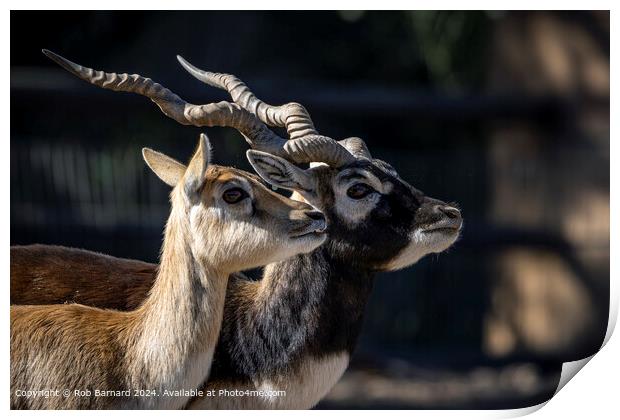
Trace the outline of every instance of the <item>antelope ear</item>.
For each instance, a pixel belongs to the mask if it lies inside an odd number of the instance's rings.
[[[186,166],[162,153],[156,151],[149,148],[143,148],[142,153],[144,160],[151,170],[165,183],[172,187],[176,186],[183,176],[186,170]]]
[[[300,192],[305,195],[314,193],[316,189],[314,176],[308,171],[300,168],[282,158],[267,153],[249,149],[246,153],[249,162],[258,174],[262,178],[267,182],[276,187]]]
[[[197,191],[202,185],[205,178],[205,174],[210,162],[212,154],[211,147],[208,137],[204,133],[200,135],[198,146],[189,164],[186,172],[187,174],[185,184],[185,189],[188,195]]]

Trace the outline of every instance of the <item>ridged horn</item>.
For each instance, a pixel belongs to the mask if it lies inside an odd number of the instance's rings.
[[[235,76],[228,74],[208,72],[200,69],[196,67],[179,55],[177,55],[178,62],[193,76],[199,80],[211,86],[228,91],[234,102],[240,105],[247,110],[258,116],[261,121],[269,126],[285,127],[291,139],[301,138],[310,135],[318,135],[310,116],[307,110],[300,104],[293,102],[278,106],[271,105],[264,102],[257,98],[250,90],[245,83]]]
[[[66,70],[88,83],[107,89],[115,91],[136,93],[149,98],[158,106],[165,115],[184,125],[205,126],[209,127],[218,126],[235,128],[242,133],[250,145],[264,151],[281,156],[286,157],[283,147],[286,141],[272,131],[253,114],[238,104],[222,101],[224,102],[196,105],[187,102],[168,89],[148,78],[143,77],[137,74],[119,74],[93,70],[70,61],[48,50],[43,50],[44,54]]]
[[[284,149],[287,153],[286,158],[297,163],[323,162],[333,167],[340,167],[355,161],[355,157],[345,147],[329,137],[319,135],[313,123],[307,110],[300,104],[294,102],[279,106],[270,105],[258,99],[242,80],[233,75],[220,73],[208,72],[196,67],[177,54],[178,61],[192,76],[209,85],[227,91],[235,103],[254,114],[264,123],[270,126],[285,127],[291,139],[284,144]]]
[[[307,163],[316,162],[323,162],[332,167],[341,167],[353,163],[356,159],[349,151],[336,141],[328,137],[317,135],[312,135],[297,139],[292,139],[286,142],[284,149],[290,159],[296,162],[303,162]]]
[[[44,54],[62,67],[82,80],[102,88],[115,91],[136,93],[149,98],[158,106],[165,115],[184,125],[232,127],[241,132],[252,148],[286,158],[298,163],[308,163],[314,161],[324,162],[333,167],[340,167],[355,160],[352,154],[334,140],[317,134],[307,113],[302,107],[300,113],[303,127],[312,127],[301,130],[308,134],[291,140],[283,139],[265,125],[285,126],[288,120],[292,128],[295,114],[289,111],[299,104],[290,104],[280,107],[272,107],[257,99],[240,80],[228,74],[226,80],[238,80],[243,92],[231,96],[244,102],[240,103],[221,102],[199,105],[188,103],[170,90],[148,78],[135,74],[119,74],[93,70],[70,61],[48,50],[43,50]],[[265,121],[261,120],[251,109],[260,109]],[[224,84],[214,82],[208,84],[227,90]],[[291,128],[296,134],[301,131]]]
[[[358,159],[365,159],[372,160],[372,157],[365,143],[361,138],[355,137],[351,137],[337,142],[347,149],[352,155]]]

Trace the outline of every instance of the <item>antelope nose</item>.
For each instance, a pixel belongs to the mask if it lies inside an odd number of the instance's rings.
[[[309,218],[313,220],[319,221],[323,221],[326,219],[325,218],[322,212],[318,211],[305,211],[304,214]]]
[[[326,231],[327,225],[325,217],[323,213],[319,211],[313,211],[309,210],[304,212],[307,217],[312,220],[311,225],[314,229],[314,231],[321,233]]]
[[[435,211],[438,212],[442,213],[450,219],[457,219],[461,218],[461,214],[460,210],[454,207],[445,205],[438,205],[435,207]]]

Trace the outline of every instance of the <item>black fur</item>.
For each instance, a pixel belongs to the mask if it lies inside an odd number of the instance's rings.
[[[317,182],[323,189],[318,191],[329,226],[329,238],[325,244],[313,252],[273,265],[262,281],[267,288],[261,299],[252,306],[245,308],[235,296],[243,286],[244,279],[230,281],[226,302],[225,315],[219,344],[216,349],[209,382],[232,381],[246,382],[249,378],[258,379],[295,370],[306,356],[320,357],[343,352],[352,353],[361,330],[364,311],[372,289],[372,280],[377,269],[391,260],[409,243],[408,235],[416,224],[426,223],[429,216],[421,215],[420,211],[435,202],[397,177],[393,168],[381,161],[361,161],[349,166],[362,168],[371,172],[383,181],[390,181],[394,186],[390,194],[382,196],[377,206],[363,222],[352,229],[339,220],[333,209],[333,193],[329,182]],[[330,178],[335,170],[325,167],[321,176]]]

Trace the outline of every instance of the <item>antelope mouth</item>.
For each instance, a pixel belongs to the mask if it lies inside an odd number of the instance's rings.
[[[462,225],[462,219],[447,219],[433,224],[423,229],[423,232],[429,234],[435,234],[454,235],[459,233],[461,229]]]
[[[437,227],[439,228],[428,229],[424,230],[424,233],[429,233],[434,234],[439,233],[437,234],[452,235],[457,235],[460,230],[459,228],[449,227]]]
[[[319,221],[315,221],[301,228],[296,229],[290,233],[292,238],[300,238],[316,236],[320,236],[325,234],[327,229],[327,225],[325,220],[321,220]]]

